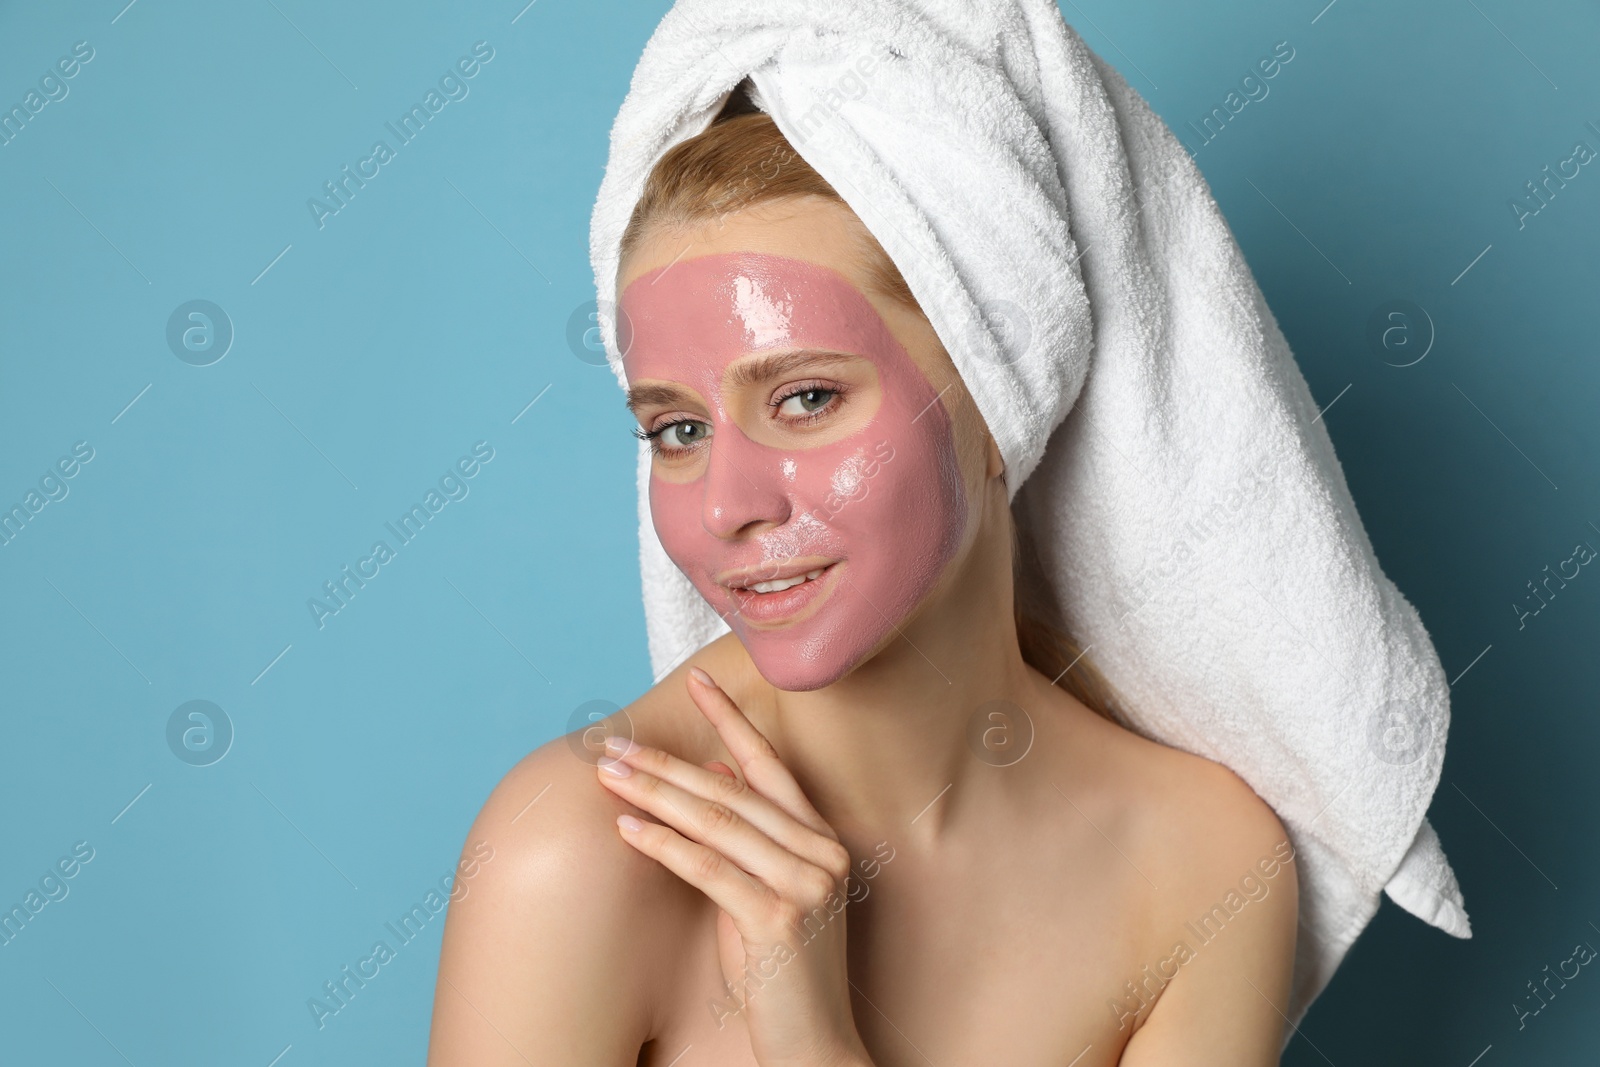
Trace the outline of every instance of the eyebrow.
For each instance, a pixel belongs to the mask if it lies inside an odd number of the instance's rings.
[[[731,387],[749,387],[809,367],[836,365],[864,358],[857,355],[833,351],[808,349],[792,352],[776,353],[735,364],[729,373],[727,384]],[[663,383],[630,387],[627,392],[625,406],[636,415],[640,408],[655,405],[667,407],[680,406],[693,398],[690,393],[676,385]]]
[[[627,392],[625,404],[629,411],[636,415],[641,407],[659,405],[664,407],[681,406],[690,399],[690,394],[677,386],[666,384],[653,384],[630,387]]]
[[[750,386],[785,375],[806,367],[833,365],[854,361],[863,357],[840,352],[809,349],[792,352],[777,353],[742,362],[734,366],[729,374],[728,384],[732,386]]]

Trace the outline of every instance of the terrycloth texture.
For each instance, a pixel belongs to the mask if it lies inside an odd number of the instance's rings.
[[[600,300],[614,300],[619,240],[649,170],[667,149],[706,128],[741,78],[805,160],[835,187],[893,258],[951,355],[1002,451],[1015,510],[1038,550],[1045,582],[1065,624],[1121,694],[1117,713],[1131,730],[1229,766],[1277,811],[1298,852],[1302,920],[1289,1017],[1297,1023],[1375,911],[1384,888],[1401,906],[1456,936],[1470,936],[1460,892],[1425,813],[1439,777],[1448,723],[1448,685],[1424,626],[1376,561],[1313,398],[1201,174],[1169,130],[1122,78],[1088,49],[1048,0],[678,0],[648,42],[612,131],[610,159],[592,216],[591,253]],[[638,472],[642,569],[651,658],[659,675],[727,628],[664,554],[648,514],[649,453],[641,448]],[[601,334],[619,380],[625,384],[611,316],[601,315]]]

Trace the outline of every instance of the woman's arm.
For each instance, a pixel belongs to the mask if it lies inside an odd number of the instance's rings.
[[[1182,891],[1187,903],[1173,941],[1182,940],[1190,952],[1170,954],[1156,969],[1168,973],[1176,971],[1123,1051],[1121,1067],[1275,1067],[1279,1063],[1291,984],[1298,923],[1298,879],[1291,846],[1278,818],[1260,798],[1230,772],[1221,774],[1232,783],[1207,797],[1198,833],[1207,854],[1195,863],[1196,874]]]
[[[616,838],[615,805],[593,781],[593,767],[578,760],[560,739],[527,757],[503,779],[481,811],[468,837],[469,847],[487,840],[494,854],[467,880],[458,867],[457,894],[448,908],[435,997],[428,1061],[430,1067],[569,1067],[634,1067],[649,1032],[647,977],[660,972],[652,938],[637,920],[646,910],[633,887],[650,880],[649,862]]]
[[[613,737],[606,743],[615,758],[601,763],[597,777],[610,790],[661,822],[623,816],[618,829],[629,844],[717,904],[719,953],[723,960],[742,959],[739,982],[752,1051],[762,1067],[870,1067],[872,1062],[854,1022],[848,979],[845,921],[850,854],[787,769],[773,746],[704,670],[695,666],[684,677],[689,693],[745,776],[741,778],[720,760],[699,768],[666,752]]]

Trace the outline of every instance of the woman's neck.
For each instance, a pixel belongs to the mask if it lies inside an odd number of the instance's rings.
[[[1021,657],[1015,629],[1008,516],[1002,514],[987,527],[908,624],[892,633],[885,648],[838,682],[813,692],[784,692],[765,684],[740,647],[752,696],[746,712],[772,742],[819,812],[845,836],[852,829],[880,835],[897,828],[902,841],[933,844],[998,780],[974,746],[973,724],[986,702],[1005,700],[1026,707],[1040,682]]]

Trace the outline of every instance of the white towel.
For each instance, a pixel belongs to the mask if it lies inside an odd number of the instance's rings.
[[[1448,724],[1449,686],[1419,616],[1378,565],[1312,396],[1205,181],[1175,136],[1119,74],[1089,50],[1049,0],[678,0],[648,42],[612,129],[610,158],[592,215],[591,256],[602,308],[615,298],[619,239],[651,167],[670,147],[705,129],[742,78],[801,156],[832,184],[892,257],[945,345],[1000,447],[1016,513],[1032,534],[1063,621],[1122,697],[1116,713],[1131,730],[1229,766],[1272,806],[1289,831],[1299,862],[1301,924],[1289,1015],[1297,1023],[1377,909],[1382,889],[1410,912],[1458,937],[1471,936],[1460,891],[1425,813],[1439,778]],[[659,676],[727,628],[663,552],[648,513],[649,452],[641,447],[638,472],[641,555],[650,655]],[[600,316],[601,335],[619,382],[625,384],[611,315]]]

